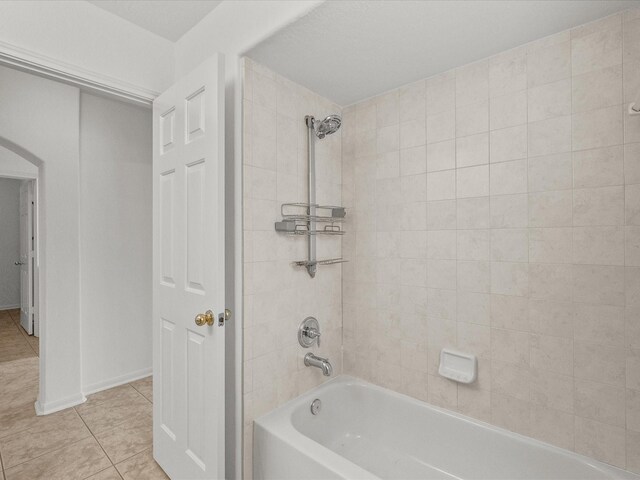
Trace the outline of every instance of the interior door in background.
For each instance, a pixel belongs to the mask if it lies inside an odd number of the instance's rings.
[[[21,325],[28,334],[34,334],[34,285],[35,231],[34,227],[35,217],[35,211],[34,180],[26,180],[21,183],[20,190],[20,279],[20,294],[21,298],[20,315],[20,321]]]

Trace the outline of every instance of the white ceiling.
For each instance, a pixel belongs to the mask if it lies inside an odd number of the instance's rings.
[[[147,30],[174,42],[181,37],[205,16],[220,4],[222,0],[86,0],[91,3]]]
[[[348,0],[344,1],[327,1],[296,22],[289,25],[247,52],[248,56],[289,78],[342,105],[348,105],[397,87],[486,57],[531,41],[640,4],[638,0],[621,1],[615,0],[487,0],[379,1]]]

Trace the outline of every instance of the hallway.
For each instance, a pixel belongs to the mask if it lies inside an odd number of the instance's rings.
[[[108,480],[159,480],[168,478],[152,458],[152,381],[150,377],[90,395],[83,405],[45,416],[35,416],[34,405],[38,391],[38,338],[27,336],[19,325],[19,310],[0,311],[0,455],[1,467],[0,480],[77,479]]]

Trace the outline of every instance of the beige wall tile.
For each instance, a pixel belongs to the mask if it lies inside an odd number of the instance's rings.
[[[570,115],[572,100],[571,95],[572,81],[568,78],[556,82],[547,84],[532,88],[528,90],[528,122],[535,122],[556,117]]]
[[[426,167],[428,172],[443,170],[454,169],[456,165],[456,144],[454,140],[449,140],[441,142],[428,144],[426,148]]]
[[[537,299],[529,299],[528,304],[528,312],[532,332],[563,337],[573,338],[573,313],[574,305],[569,302],[562,302]]]
[[[640,225],[640,185],[627,185],[624,192],[625,196],[624,208],[625,206],[625,217],[626,225]]]
[[[447,170],[445,171],[427,173],[427,201],[452,199],[456,198],[456,170]]]
[[[493,359],[523,367],[530,366],[531,334],[503,329],[491,328],[491,355]]]
[[[457,230],[457,255],[449,258],[456,258],[460,260],[466,260],[487,261],[490,257],[490,231],[485,229],[481,230]]]
[[[426,119],[426,129],[427,131],[426,144],[441,142],[446,140],[455,139],[455,110],[451,109],[433,114],[429,114]]]
[[[527,95],[525,90],[490,98],[490,129],[493,130],[522,125],[527,122]]]
[[[490,224],[492,228],[519,228],[529,226],[528,213],[528,195],[524,194],[517,195],[491,196],[490,200],[491,214]]]
[[[491,231],[491,260],[499,262],[528,262],[528,229],[495,229]]]
[[[572,75],[577,75],[598,69],[620,64],[622,63],[622,29],[621,16],[615,16],[600,24],[577,28],[572,31],[571,52]]]
[[[618,105],[622,103],[622,65],[614,65],[614,66],[594,71],[573,77],[572,82],[572,109],[573,113],[585,112],[596,109]]]
[[[576,379],[574,396],[575,400],[575,411],[576,415],[594,420],[611,425],[622,427],[625,425],[625,388],[580,379]]]
[[[428,78],[426,82],[426,108],[429,115],[443,111],[455,109],[455,102],[456,84],[455,71],[453,70]]]
[[[487,133],[481,133],[479,134],[456,139],[456,166],[459,168],[485,164],[489,163],[489,137]]]
[[[595,226],[610,225],[623,225],[623,212],[625,207],[624,188],[617,186],[612,187],[604,187],[585,189],[575,189],[573,195],[573,215],[574,219],[573,224],[577,226],[584,226],[591,225]]]
[[[573,385],[575,379],[571,376],[566,376],[550,372],[533,370],[531,377],[531,400],[532,404],[554,409],[570,413],[574,413],[574,390]]]
[[[528,315],[528,301],[526,297],[511,296],[505,295],[498,295],[492,294],[490,301],[490,315],[492,327],[527,332],[531,331],[531,326]]]
[[[531,156],[538,156],[566,152],[571,150],[571,144],[572,140],[571,135],[572,124],[571,117],[567,115],[548,119],[528,124],[528,154]]]
[[[640,183],[640,143],[633,143],[624,145],[624,176],[625,184],[635,184]]]
[[[536,263],[572,263],[572,252],[573,230],[569,227],[560,227],[556,228],[529,228],[529,261]]]
[[[536,405],[532,407],[531,434],[533,437],[545,442],[552,444],[565,449],[572,449],[574,445],[574,416],[565,412],[559,411]]]
[[[554,82],[571,76],[571,44],[567,41],[555,44],[542,46],[537,48],[533,47],[528,53],[527,58],[527,76],[529,88]]]
[[[573,152],[573,175],[575,188],[595,187],[617,185],[624,185],[624,176],[629,176],[633,164],[631,160],[628,166],[623,164],[623,151],[622,146],[614,146],[597,149]]]
[[[491,399],[492,416],[490,421],[494,424],[520,434],[531,435],[531,404],[527,401],[506,395],[492,394]]]
[[[574,360],[576,367],[574,374],[578,378],[604,383],[612,385],[624,386],[625,380],[625,351],[618,348],[604,345],[588,344],[576,341],[574,345],[575,356]]]
[[[457,69],[455,73],[456,93],[456,105],[460,106],[487,100],[489,96],[489,64],[487,60],[483,60]]]
[[[627,469],[631,471],[636,473],[640,473],[640,433],[631,430],[627,430],[626,437],[626,465]]]
[[[425,115],[425,81],[422,80],[400,88],[398,92],[398,98],[399,120],[401,122],[424,119]]]
[[[490,131],[490,162],[494,163],[526,158],[527,154],[527,145],[528,127],[525,125],[521,125],[513,127]]]
[[[578,453],[589,456],[608,463],[621,467],[625,467],[625,430],[622,428],[602,423],[577,416],[575,418],[575,449]]]
[[[490,97],[495,97],[509,93],[523,91],[527,86],[527,66],[526,57],[523,52],[508,56],[508,58],[501,58],[495,57],[489,60],[489,89]]]
[[[490,190],[492,195],[503,195],[523,193],[527,192],[527,160],[518,160],[493,164],[492,163],[490,173]]]
[[[462,137],[477,134],[483,132],[487,132],[489,129],[489,104],[488,100],[487,100],[471,104],[461,107],[456,110],[456,137]]]
[[[486,325],[490,325],[490,295],[485,293],[469,292],[461,291],[457,293],[457,309],[456,313],[458,321],[462,322]]]
[[[573,270],[573,300],[582,303],[612,305],[623,305],[625,301],[625,273],[623,267],[608,266],[574,265]]]
[[[573,178],[573,174],[571,156],[569,153],[563,153],[548,156],[534,157],[528,159],[528,192],[559,190],[568,189],[572,188]]]
[[[580,264],[603,265],[624,265],[625,255],[625,234],[624,227],[618,226],[611,226],[607,227],[574,227],[573,232],[573,255],[574,263]]]
[[[458,406],[458,410],[461,414],[469,416],[485,422],[490,422],[491,418],[491,400],[489,391],[468,387],[464,385],[458,385],[457,402]]]
[[[489,228],[490,216],[490,204],[489,197],[476,197],[478,198],[458,199],[456,205],[457,217],[457,228],[462,229],[476,229]]]
[[[529,216],[528,215],[529,226],[534,227],[558,227],[571,226],[573,222],[573,215],[572,211],[573,207],[572,192],[567,189],[562,191],[556,191],[533,193],[529,194],[528,204]]]
[[[399,173],[404,176],[409,175],[415,175],[425,173],[427,170],[427,165],[426,146],[420,146],[401,150],[400,149],[399,164]]]
[[[479,166],[464,168],[459,168],[455,171],[456,179],[456,198],[462,198],[479,197],[489,195],[489,165],[481,165]]]
[[[574,151],[618,145],[623,143],[623,112],[620,105],[608,107],[572,115],[572,147]]]
[[[630,389],[626,389],[626,427],[637,432],[640,432],[640,391]]]
[[[640,350],[636,349],[628,349],[627,353],[626,362],[626,387],[636,390],[640,390]]]

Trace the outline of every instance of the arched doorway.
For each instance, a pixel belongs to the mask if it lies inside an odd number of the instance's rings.
[[[26,328],[24,321],[24,312],[20,312],[16,319],[15,310],[11,312],[11,319],[15,324],[15,329],[3,330],[3,335],[19,334],[13,339],[16,347],[29,346],[38,359],[24,353],[22,348],[15,349],[15,354],[9,353],[2,364],[2,375],[15,380],[6,388],[14,388],[10,400],[18,406],[22,403],[36,402],[43,383],[39,372],[44,372],[45,355],[39,355],[39,340],[45,333],[45,328],[40,329],[40,317],[37,312],[44,311],[39,294],[41,288],[39,271],[45,267],[40,256],[41,249],[44,245],[36,234],[42,224],[37,205],[38,194],[42,184],[38,180],[40,169],[44,162],[27,150],[0,136],[0,178],[17,181],[33,189],[33,195],[29,202],[33,201],[33,221],[29,227],[29,237],[33,238],[33,262],[29,258],[28,274],[33,282],[33,287],[28,281],[29,296],[33,294],[33,304],[37,319],[36,331]],[[21,308],[24,308],[25,284],[21,282]],[[20,202],[24,200],[21,191]],[[30,337],[34,332],[38,337]],[[21,243],[26,239],[20,238]],[[5,320],[5,327],[9,326]],[[19,211],[21,218],[23,212]],[[26,268],[20,265],[21,269]]]

